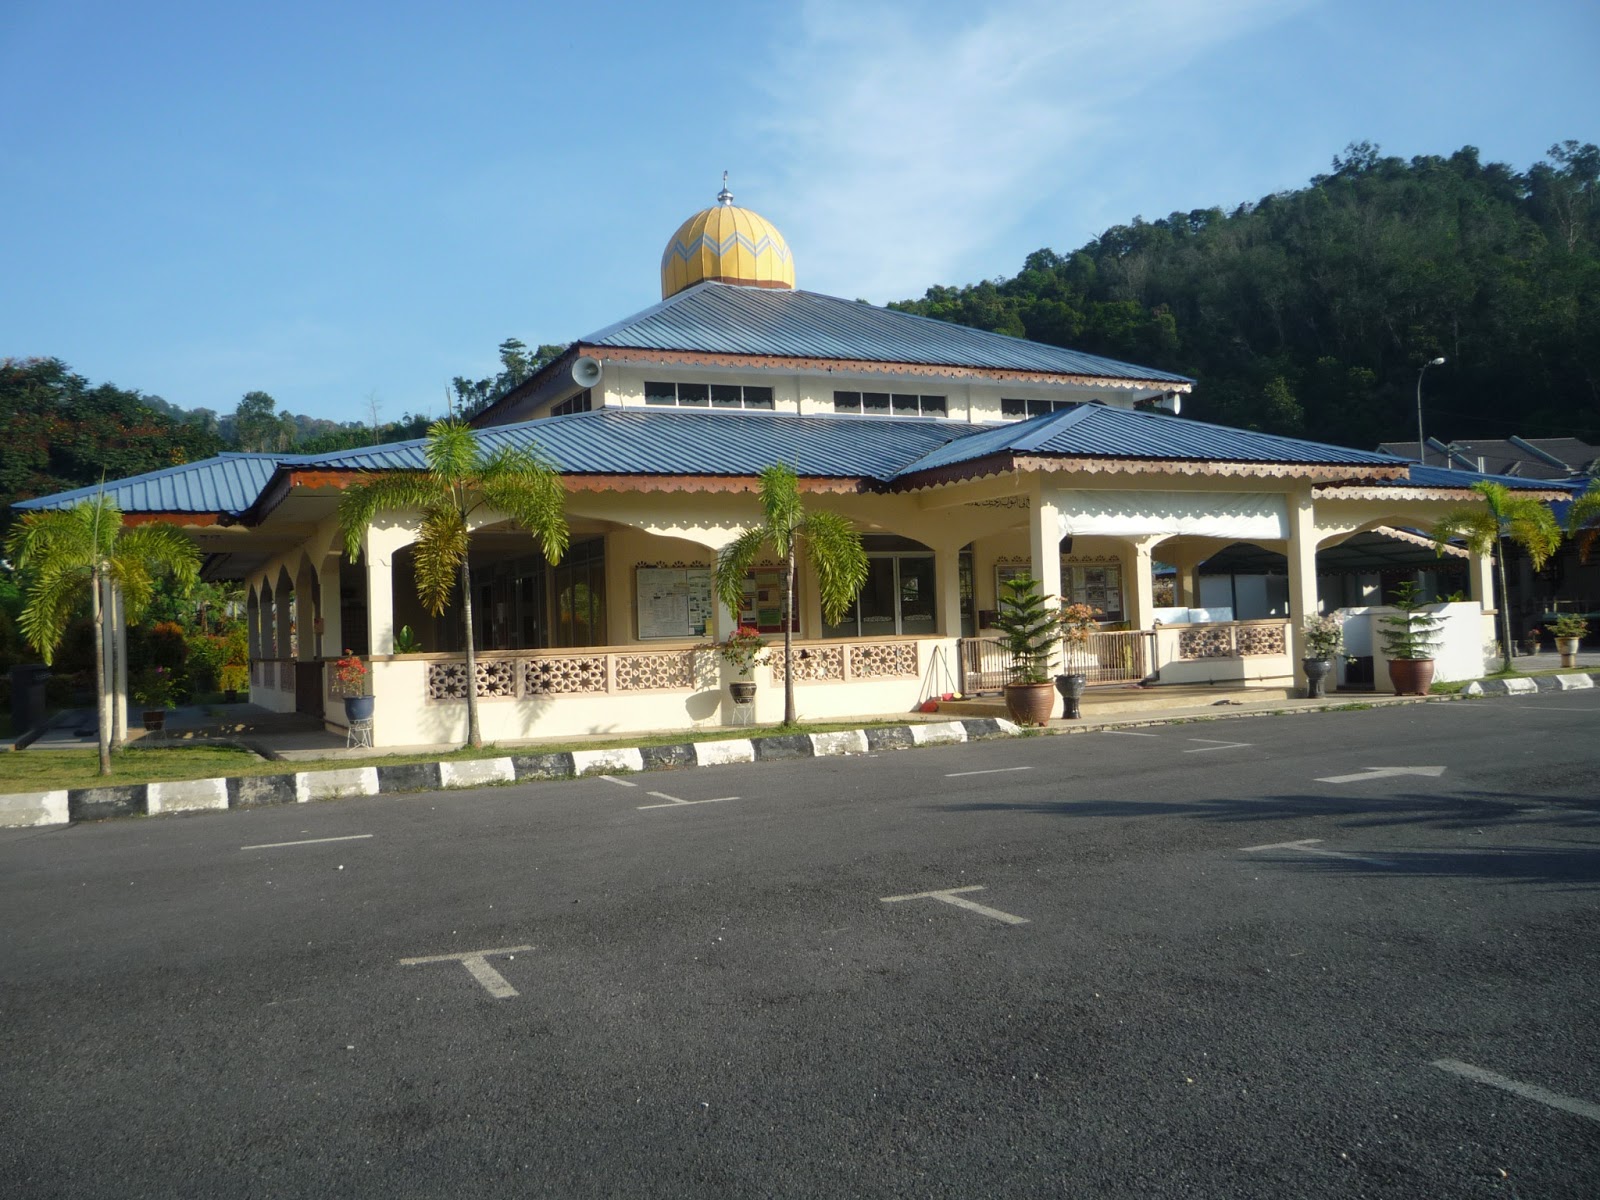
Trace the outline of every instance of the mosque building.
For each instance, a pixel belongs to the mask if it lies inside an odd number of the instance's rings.
[[[1424,467],[1393,456],[1207,424],[1177,415],[1195,381],[1158,370],[801,290],[793,251],[770,221],[736,204],[725,184],[715,204],[689,217],[668,240],[661,259],[661,302],[587,335],[472,419],[486,445],[533,448],[562,473],[572,544],[559,563],[545,562],[532,537],[493,512],[473,526],[471,557],[478,691],[484,739],[500,743],[587,733],[667,730],[781,717],[783,672],[792,669],[803,719],[908,711],[932,693],[997,687],[1002,677],[991,626],[1004,580],[1031,572],[1046,594],[1089,604],[1102,614],[1090,682],[1216,682],[1281,687],[1304,681],[1304,618],[1329,605],[1378,602],[1319,581],[1318,554],[1377,529],[1430,527],[1446,511],[1474,499],[1472,473]],[[429,616],[415,595],[415,516],[376,521],[357,565],[342,553],[336,511],[341,490],[368,472],[423,469],[421,440],[317,455],[228,454],[107,485],[129,520],[172,522],[206,553],[206,574],[247,583],[252,702],[344,725],[329,663],[346,646],[369,658],[377,746],[464,741],[466,674],[459,612]],[[861,533],[871,569],[866,587],[839,623],[824,623],[813,568],[801,562],[793,623],[795,658],[758,667],[754,714],[732,701],[733,672],[707,647],[742,624],[781,634],[781,570],[776,561],[751,571],[740,613],[714,602],[710,575],[719,553],[758,519],[757,476],[779,462],[795,470],[808,504],[843,515]],[[1283,556],[1284,594],[1250,614],[1203,606],[1199,564],[1236,545]],[[1471,559],[1468,650],[1439,677],[1478,675],[1491,595],[1487,559]],[[1156,563],[1176,569],[1173,602],[1156,607]],[[69,505],[82,491],[25,502],[22,508]],[[421,650],[397,654],[396,633],[408,626]],[[1537,480],[1507,483],[1542,497]]]

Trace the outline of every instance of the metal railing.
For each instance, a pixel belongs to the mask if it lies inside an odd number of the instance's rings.
[[[1085,644],[1065,648],[1063,659],[1067,671],[1084,674],[1089,685],[1139,682],[1158,676],[1155,631],[1091,631]],[[961,690],[966,694],[1000,691],[1008,681],[1012,661],[1003,639],[992,637],[960,638]]]

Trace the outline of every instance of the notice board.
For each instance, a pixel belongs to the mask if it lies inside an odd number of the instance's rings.
[[[703,567],[641,567],[636,568],[636,608],[639,639],[657,639],[702,637],[708,634],[712,612],[711,569]]]

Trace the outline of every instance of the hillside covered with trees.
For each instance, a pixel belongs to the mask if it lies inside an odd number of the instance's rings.
[[[1037,250],[1016,276],[960,287],[938,286],[893,308],[1189,374],[1199,382],[1183,413],[1204,420],[1368,448],[1383,440],[1415,440],[1415,391],[1419,365],[1440,354],[1448,363],[1427,374],[1427,431],[1443,438],[1570,435],[1600,441],[1600,148],[1567,140],[1526,171],[1482,161],[1473,146],[1441,157],[1385,158],[1372,144],[1354,144],[1308,186],[1225,211],[1208,208],[1115,227],[1069,254]]]

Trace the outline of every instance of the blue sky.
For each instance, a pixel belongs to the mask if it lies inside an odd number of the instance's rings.
[[[7,0],[0,14],[0,356],[56,355],[87,376],[227,413],[248,389],[268,390],[283,410],[363,420],[374,397],[384,418],[442,410],[451,376],[492,374],[501,338],[564,343],[658,300],[660,250],[681,220],[712,202],[726,168],[738,202],[773,220],[792,245],[800,287],[879,302],[919,295],[929,286],[1013,274],[1032,249],[1071,250],[1113,223],[1250,199],[1303,184],[1351,140],[1374,140],[1390,155],[1447,154],[1465,144],[1524,169],[1558,139],[1600,140],[1592,59],[1600,44],[1600,6],[1586,0],[1462,3],[1141,0],[911,4],[858,0],[730,6],[348,3],[240,5]]]

